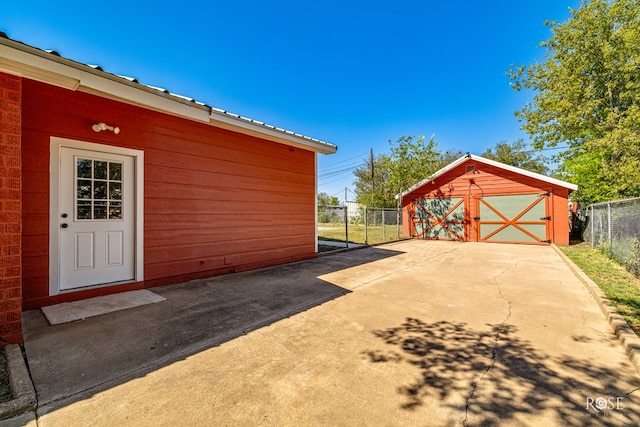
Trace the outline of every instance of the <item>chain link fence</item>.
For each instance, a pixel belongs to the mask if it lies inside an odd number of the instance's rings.
[[[402,209],[374,208],[358,205],[353,202],[348,202],[346,206],[318,206],[318,237],[320,246],[339,247],[353,247],[357,245],[370,245],[410,238],[404,234],[402,224],[403,218]]]
[[[623,265],[636,276],[640,276],[640,198],[622,200],[606,202],[589,205],[583,212],[586,217],[586,223],[584,227],[583,238],[593,247],[599,248]]]

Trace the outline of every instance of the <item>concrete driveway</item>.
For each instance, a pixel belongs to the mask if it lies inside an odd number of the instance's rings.
[[[166,298],[164,302],[51,327],[37,310],[25,314],[25,340],[27,356],[39,401],[38,426],[55,426],[296,425],[436,426],[515,425],[640,425],[640,378],[590,294],[551,247],[422,241],[412,240],[336,254],[300,263],[152,290]]]

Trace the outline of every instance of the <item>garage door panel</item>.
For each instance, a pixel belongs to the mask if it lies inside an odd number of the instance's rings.
[[[493,210],[496,210],[505,217],[509,219],[513,219],[523,211],[523,209],[535,202],[539,197],[533,194],[528,195],[492,196],[484,197],[483,200],[487,203],[481,205],[481,217],[485,220],[485,212],[487,216],[486,220],[495,220],[503,218]]]
[[[484,222],[485,221],[503,221],[503,218],[495,212],[485,206],[481,206],[481,216]]]
[[[464,199],[460,198],[425,198],[414,201],[412,220],[416,236],[426,239],[443,240],[465,240],[465,210]]]
[[[545,203],[541,200],[532,207],[519,218],[519,221],[544,221],[545,216],[546,218]]]
[[[545,236],[546,234],[546,224],[518,224],[520,225],[518,226],[534,235],[539,236]]]
[[[494,242],[537,243],[543,243],[547,242],[546,194],[526,194],[520,195],[486,196],[478,200],[479,221],[478,225],[479,241]]]
[[[493,233],[501,227],[504,225],[502,224],[489,224],[481,223],[480,226],[480,230],[481,236],[487,236]]]
[[[491,236],[491,240],[495,241],[508,242],[521,242],[534,243],[538,241],[533,237],[524,232],[520,229],[514,226],[508,226],[495,234]]]
[[[453,239],[458,240],[459,236],[463,236],[464,232],[463,228],[456,224],[447,224],[446,228],[440,225],[436,225],[428,229],[423,226],[423,237],[429,239],[445,239],[449,240]]]

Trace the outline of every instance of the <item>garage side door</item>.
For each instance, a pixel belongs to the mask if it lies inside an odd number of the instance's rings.
[[[464,198],[425,198],[414,201],[412,212],[413,216],[412,221],[414,225],[415,237],[426,239],[445,240],[465,240],[464,202]]]
[[[488,196],[478,199],[479,207],[479,241],[490,242],[521,243],[534,244],[539,243],[548,243],[548,225],[549,219],[547,215],[547,194],[528,194],[522,195]]]

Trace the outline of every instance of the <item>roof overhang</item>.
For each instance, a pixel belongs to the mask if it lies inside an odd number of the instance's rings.
[[[462,164],[470,160],[485,164],[522,175],[548,183],[557,186],[565,188],[571,191],[577,190],[578,186],[574,184],[523,169],[479,156],[467,154],[444,167],[425,179],[417,183],[397,196],[396,198],[405,196],[431,181],[432,181],[457,167]]]
[[[323,141],[214,108],[190,98],[175,94],[164,89],[142,84],[135,79],[108,73],[100,68],[77,62],[60,56],[55,52],[42,50],[5,37],[0,32],[0,72],[19,76],[71,90],[84,92],[203,123],[251,136],[324,154],[331,154],[337,152],[337,146]]]

